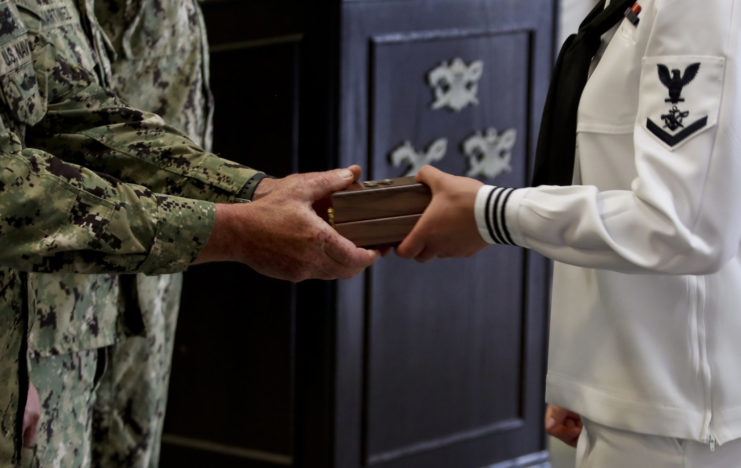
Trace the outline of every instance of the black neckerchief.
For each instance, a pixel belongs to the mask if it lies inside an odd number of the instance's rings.
[[[625,15],[625,11],[633,5],[636,0],[613,0],[609,6],[605,8],[606,0],[601,0],[580,25],[578,33],[570,36],[565,42],[559,54],[552,76],[542,119],[538,141],[532,185],[572,185],[575,154],[578,104],[588,77],[590,64],[598,50],[601,42],[601,36],[619,22]]]

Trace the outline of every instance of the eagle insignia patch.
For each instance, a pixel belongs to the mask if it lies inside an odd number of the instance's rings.
[[[657,57],[653,64],[647,63],[644,72],[644,86],[651,86],[642,90],[642,95],[650,106],[647,110],[646,129],[671,149],[674,149],[705,129],[715,125],[720,102],[719,94],[723,77],[723,60],[715,57],[680,57]]]
[[[658,137],[672,148],[688,137],[703,128],[707,125],[707,115],[685,126],[684,120],[690,115],[690,110],[681,110],[676,104],[686,102],[682,95],[682,90],[694,80],[700,69],[701,63],[694,63],[686,67],[683,74],[679,68],[671,70],[664,64],[657,65],[660,82],[668,89],[669,97],[664,101],[673,105],[666,113],[661,115],[662,125],[657,124],[649,118],[647,124],[648,130]]]

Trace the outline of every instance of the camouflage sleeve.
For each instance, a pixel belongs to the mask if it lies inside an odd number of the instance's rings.
[[[12,132],[4,131],[0,136],[0,237],[3,247],[0,251],[0,264],[23,271],[95,273],[104,272],[126,273],[137,272],[152,274],[182,271],[191,263],[205,244],[213,228],[214,203],[154,193],[143,186],[131,185],[64,161],[43,151],[22,147],[18,138]]]
[[[196,199],[225,202],[251,198],[257,183],[264,177],[263,173],[221,158],[201,149],[179,131],[169,126],[156,114],[136,110],[107,90],[100,67],[94,67],[94,55],[84,37],[66,32],[66,28],[46,28],[38,10],[23,8],[23,20],[30,38],[34,80],[38,85],[40,101],[45,111],[39,120],[29,121],[24,142],[27,147],[39,148],[61,159],[117,178],[125,182],[143,185],[155,192]]]
[[[111,175],[124,181],[144,185],[152,191],[190,198],[218,202],[250,200],[258,183],[265,177],[263,173],[204,151],[179,131],[168,125],[158,115],[131,108],[96,84],[91,84],[73,98],[55,104],[49,103],[46,117],[34,127],[28,129],[27,142],[29,146],[42,148],[62,159]]]
[[[0,461],[16,460],[18,453],[16,449],[19,445],[18,411],[24,398],[19,394],[22,366],[21,356],[25,356],[23,346],[23,337],[25,333],[25,319],[21,302],[23,287],[20,273],[9,269],[0,267],[0,328]]]

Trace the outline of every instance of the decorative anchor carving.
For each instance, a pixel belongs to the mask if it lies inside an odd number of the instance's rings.
[[[511,172],[512,151],[517,139],[517,129],[510,129],[505,131],[500,135],[495,128],[490,128],[483,132],[478,132],[465,140],[462,145],[464,153],[468,159],[469,169],[466,176],[470,177],[485,176],[489,178],[494,178],[504,172]]]
[[[482,76],[484,64],[481,60],[472,62],[468,67],[461,58],[455,58],[451,63],[445,62],[428,73],[428,83],[434,90],[436,99],[431,108],[436,110],[444,107],[448,107],[458,112],[469,105],[478,105],[478,82]]]
[[[448,140],[444,138],[440,138],[431,144],[424,153],[420,153],[415,150],[409,141],[405,141],[402,145],[393,151],[390,155],[390,159],[394,167],[400,167],[405,162],[410,166],[404,176],[413,176],[425,165],[443,159],[447,151]]]

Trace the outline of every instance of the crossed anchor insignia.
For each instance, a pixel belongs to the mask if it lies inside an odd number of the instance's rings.
[[[444,138],[440,138],[432,143],[425,151],[417,152],[410,142],[406,141],[389,155],[390,159],[394,167],[399,167],[405,164],[409,167],[404,176],[410,176],[415,175],[424,165],[439,161],[444,158],[448,147],[448,140]]]
[[[455,111],[459,112],[468,106],[478,104],[478,84],[483,74],[484,65],[483,61],[475,61],[468,65],[459,57],[450,62],[444,62],[430,72],[427,77],[428,83],[434,90],[435,101],[432,105],[433,109],[449,108]]]
[[[708,117],[706,116],[695,121],[686,127],[683,121],[690,116],[691,110],[682,110],[676,105],[685,101],[681,94],[685,87],[693,81],[700,71],[701,63],[695,63],[686,67],[683,74],[680,69],[669,70],[666,65],[658,64],[658,74],[660,82],[667,88],[669,97],[664,101],[673,105],[668,112],[660,116],[664,126],[659,125],[649,118],[647,122],[647,129],[668,145],[674,147],[707,125]]]
[[[509,129],[500,134],[495,128],[489,128],[484,132],[477,132],[463,142],[462,148],[468,160],[469,169],[465,176],[474,177],[484,176],[492,179],[505,172],[511,172],[512,151],[517,139],[517,129]]]
[[[680,127],[683,128],[683,119],[689,115],[689,111],[680,111],[677,106],[673,106],[667,114],[663,114],[661,117],[665,124],[664,127],[669,129],[673,131]]]
[[[517,141],[517,130],[513,128],[499,133],[495,128],[489,128],[484,131],[476,132],[461,143],[461,149],[468,162],[467,177],[479,177],[494,178],[503,173],[511,172],[512,151]],[[409,141],[405,141],[389,154],[389,160],[394,167],[406,166],[405,176],[413,176],[425,165],[440,161],[445,158],[448,148],[448,139],[440,138],[431,143],[425,151],[417,151]]]

